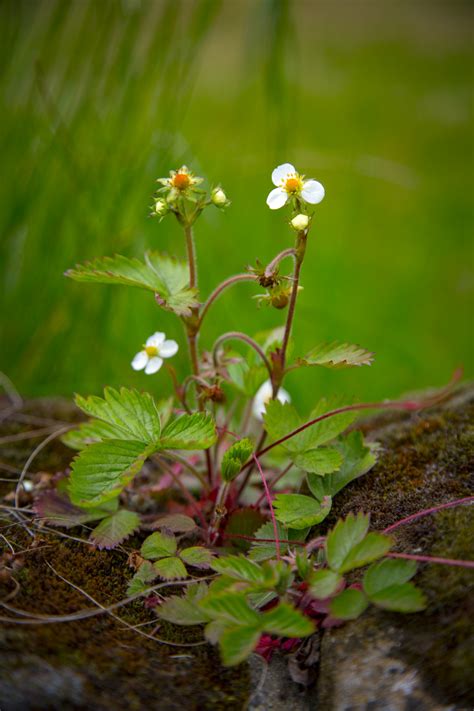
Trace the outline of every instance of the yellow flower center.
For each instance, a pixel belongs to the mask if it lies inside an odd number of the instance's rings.
[[[187,173],[179,172],[173,176],[171,182],[173,187],[177,189],[182,191],[188,188],[191,183],[190,177]]]
[[[300,177],[293,177],[287,178],[284,184],[284,188],[288,193],[293,194],[299,192],[302,188],[302,181]]]
[[[146,353],[150,358],[154,357],[158,355],[158,350],[156,346],[145,346],[144,349]]]

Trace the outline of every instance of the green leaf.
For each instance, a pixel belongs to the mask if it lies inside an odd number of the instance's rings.
[[[368,605],[368,600],[362,591],[352,588],[348,588],[341,593],[330,602],[330,611],[332,616],[338,619],[345,620],[350,620],[355,619],[361,615],[364,612]]]
[[[308,592],[314,598],[323,600],[333,595],[338,589],[343,579],[338,573],[328,569],[314,571],[309,580],[309,587]]]
[[[189,274],[185,263],[178,262],[169,257],[163,256],[156,252],[146,254],[146,264],[135,258],[128,258],[120,255],[99,258],[76,267],[67,271],[66,275],[77,281],[86,282],[130,285],[152,291],[160,296],[160,305],[180,315],[191,316],[191,309],[197,306],[196,295],[196,290],[189,288]]]
[[[371,595],[370,599],[375,605],[384,609],[405,613],[411,613],[420,611],[426,608],[427,602],[425,595],[413,583],[408,582],[401,584],[395,584],[385,588]]]
[[[274,502],[275,516],[281,522],[295,529],[301,529],[315,525],[323,520],[328,515],[331,508],[332,502],[331,497],[325,497],[321,503],[314,498],[298,494],[278,494],[275,498]]]
[[[355,431],[336,442],[335,446],[342,456],[343,461],[339,470],[326,476],[322,479],[312,474],[307,475],[308,484],[314,496],[319,499],[326,495],[333,496],[352,481],[368,472],[375,465],[377,458],[377,446],[374,442],[367,446],[363,441],[363,436],[359,431]]]
[[[298,414],[293,406],[288,403],[281,404],[278,400],[273,400],[267,403],[264,418],[265,428],[273,441],[282,438],[302,425],[327,413],[343,406],[342,401],[335,399],[328,401],[323,397],[307,419],[303,420]],[[337,415],[333,415],[307,428],[302,432],[285,441],[281,446],[292,454],[304,454],[335,438],[351,424],[357,418],[357,412],[348,411]]]
[[[407,582],[415,575],[417,568],[416,562],[410,560],[386,558],[376,563],[373,563],[367,570],[364,575],[363,582],[363,587],[366,594],[370,597],[385,589],[394,585],[400,585]]]
[[[247,602],[244,593],[229,591],[223,592],[218,595],[209,595],[199,602],[200,608],[212,618],[219,619],[239,625],[248,625],[259,626],[261,617]]]
[[[196,524],[192,518],[183,514],[176,513],[174,514],[166,514],[162,516],[153,523],[153,528],[166,528],[170,531],[179,533],[190,532],[196,528]]]
[[[147,264],[157,275],[163,286],[161,290],[157,290],[160,297],[160,303],[164,308],[173,312],[180,316],[190,316],[192,309],[198,307],[197,294],[197,290],[193,288],[189,288],[189,268],[187,263],[179,261],[172,257],[149,251],[145,255],[145,259]]]
[[[111,500],[99,508],[86,508],[73,505],[67,496],[58,492],[57,490],[47,490],[40,494],[34,503],[34,509],[37,515],[42,521],[51,525],[62,526],[67,528],[104,518],[115,511],[118,506],[118,498]]]
[[[150,583],[158,576],[154,569],[151,562],[144,560],[130,582],[127,589],[127,595],[131,596],[137,593],[142,592],[150,587]]]
[[[90,420],[92,421],[81,423],[78,427],[67,432],[61,437],[61,441],[72,449],[81,450],[91,444],[99,442],[108,439],[121,439],[124,435],[123,431],[106,422],[99,420]]]
[[[193,546],[180,551],[180,558],[187,564],[199,568],[209,568],[213,559],[212,552],[201,546]]]
[[[172,556],[176,553],[177,547],[177,542],[174,534],[165,530],[161,532],[155,532],[146,538],[141,547],[141,555],[145,558],[151,560]]]
[[[304,637],[312,634],[315,630],[315,625],[308,617],[287,603],[282,603],[263,614],[262,624],[264,631],[284,637]]]
[[[176,557],[168,557],[166,558],[162,558],[154,563],[153,562],[153,567],[157,575],[164,580],[172,580],[183,579],[189,576],[182,561]]]
[[[321,366],[332,369],[338,369],[372,364],[374,354],[364,349],[359,346],[346,343],[332,342],[333,343],[320,344],[313,349],[303,358],[297,359],[297,364],[301,366]]]
[[[247,626],[242,626],[225,630],[220,637],[220,646],[222,661],[224,665],[228,667],[238,665],[246,659],[256,647],[259,641],[261,634],[260,629],[251,625]]]
[[[231,482],[240,471],[243,465],[248,459],[252,453],[254,448],[253,442],[249,438],[244,438],[234,443],[224,454],[221,463],[221,474],[224,481]]]
[[[191,415],[186,414],[182,415],[167,425],[163,432],[159,447],[162,449],[181,449],[185,450],[206,449],[213,445],[217,438],[215,423],[211,415],[203,413],[196,413]]]
[[[137,513],[123,509],[102,520],[100,524],[93,530],[90,536],[90,540],[100,549],[104,548],[109,549],[114,548],[131,535],[135,531],[140,527],[140,518]]]
[[[197,604],[207,593],[207,587],[205,583],[200,583],[196,585],[189,585],[184,596],[173,596],[169,597],[160,605],[156,609],[156,614],[160,618],[178,625],[184,626],[201,624],[208,622],[209,618]]]
[[[359,512],[356,517],[351,513],[347,516],[345,520],[340,519],[335,526],[329,533],[326,540],[326,553],[329,566],[334,570],[339,571],[351,549],[359,543],[365,538],[369,525],[369,516]]]
[[[82,451],[72,462],[72,470],[68,486],[68,490],[71,501],[75,504],[82,506],[100,505],[116,497],[140,470],[145,460],[152,451],[143,442],[115,440],[109,440],[91,445]]]
[[[106,422],[118,431],[114,439],[124,439],[140,441],[149,444],[158,442],[161,432],[161,427],[158,409],[151,395],[147,393],[140,393],[135,390],[121,388],[120,392],[107,386],[104,391],[104,398],[93,396],[86,398],[76,394],[75,401],[78,407],[90,416]]]
[[[211,565],[212,569],[221,574],[234,579],[254,583],[265,583],[265,576],[263,570],[258,564],[243,556],[230,555],[212,560]]]
[[[390,537],[380,533],[371,532],[359,543],[352,548],[345,558],[342,564],[339,568],[339,572],[343,573],[353,569],[361,567],[385,555],[391,547],[393,541]]]
[[[294,458],[294,464],[305,471],[320,476],[333,472],[339,469],[342,463],[342,456],[338,450],[332,447],[324,447],[297,454]]]

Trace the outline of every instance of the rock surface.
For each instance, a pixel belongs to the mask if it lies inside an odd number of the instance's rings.
[[[275,654],[267,670],[259,656],[235,670],[224,670],[210,647],[163,647],[122,628],[104,616],[65,625],[5,626],[0,630],[0,708],[4,711],[44,709],[157,709],[161,711],[215,709],[358,711],[461,711],[474,706],[472,626],[474,571],[441,565],[422,564],[416,583],[427,592],[430,604],[424,613],[404,616],[372,610],[354,622],[319,633],[318,649],[312,669],[313,685],[307,688],[291,681],[286,658]],[[366,421],[362,427],[369,437],[381,443],[381,456],[375,470],[347,487],[335,500],[334,511],[319,532],[324,533],[340,515],[359,510],[372,511],[372,526],[380,530],[413,513],[473,494],[474,444],[474,388],[464,387],[442,406],[419,415],[385,415]],[[15,605],[46,614],[68,613],[88,605],[86,601],[45,566],[46,561],[92,593],[103,604],[123,597],[123,554],[94,551],[69,541],[59,542],[44,532],[43,549],[28,556]],[[421,518],[395,530],[396,551],[458,559],[472,559],[473,506],[464,505]],[[7,465],[1,476],[14,478],[31,450],[43,437],[0,444],[0,460]],[[55,442],[35,460],[35,470],[56,471],[70,459],[70,452]],[[5,418],[5,435],[19,434],[33,424]],[[137,605],[126,618],[130,624],[139,624],[149,619]],[[23,412],[26,417],[47,416],[36,404]],[[173,638],[165,623],[159,634]],[[98,579],[97,590],[86,587]],[[67,406],[60,417],[68,420]]]

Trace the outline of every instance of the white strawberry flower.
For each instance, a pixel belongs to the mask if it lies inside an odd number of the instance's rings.
[[[172,340],[166,340],[166,335],[162,332],[156,332],[148,338],[142,350],[136,354],[131,364],[133,369],[137,371],[144,369],[146,374],[154,374],[163,366],[163,359],[173,357],[177,352],[179,347],[176,341]]]
[[[252,408],[252,413],[255,418],[259,420],[263,420],[263,416],[266,410],[266,405],[272,398],[273,390],[272,385],[270,380],[266,380],[259,388],[254,398]],[[281,387],[278,391],[276,399],[282,403],[291,402],[291,398],[288,392]]]
[[[292,164],[284,163],[276,168],[272,173],[272,182],[277,187],[270,192],[267,198],[267,205],[273,210],[278,209],[284,206],[290,198],[297,197],[310,204],[318,204],[323,200],[325,193],[323,185],[314,179],[306,180],[304,175],[300,175]]]

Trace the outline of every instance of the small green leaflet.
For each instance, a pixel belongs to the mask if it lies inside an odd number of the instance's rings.
[[[331,473],[339,469],[342,463],[342,456],[338,450],[333,447],[320,447],[320,448],[307,451],[296,455],[293,460],[295,465],[305,471],[310,472],[316,475],[323,476]]]
[[[157,573],[155,571],[151,562],[144,560],[130,582],[127,589],[127,594],[130,596],[145,591],[150,587],[150,583],[157,577]]]
[[[416,572],[416,562],[408,560],[387,558],[371,565],[364,575],[363,586],[365,592],[373,604],[388,610],[407,613],[420,611],[426,607],[426,599],[422,592],[412,584],[408,582]]]
[[[325,599],[333,595],[337,591],[344,579],[339,574],[329,569],[322,569],[314,572],[309,579],[309,586],[308,591],[311,596],[317,599]]]
[[[260,617],[256,610],[250,607],[245,598],[244,594],[237,592],[223,592],[218,595],[209,595],[200,601],[199,607],[213,619],[221,619],[225,621],[239,625],[252,625],[258,628],[260,621]]]
[[[270,521],[264,524],[255,532],[254,537],[258,539],[270,539],[269,541],[253,542],[249,556],[252,560],[257,561],[267,560],[276,556],[276,546],[273,542],[274,536],[273,524]],[[309,528],[301,530],[293,529],[289,529],[282,524],[277,522],[277,531],[280,542],[280,552],[283,554],[287,552],[289,544],[281,541],[291,540],[304,541],[309,531]]]
[[[69,482],[68,491],[72,503],[81,506],[99,506],[116,497],[140,470],[145,460],[151,454],[150,449],[143,442],[115,440],[109,440],[91,445],[82,451],[72,462],[72,470]]]
[[[338,619],[345,620],[350,620],[355,619],[363,613],[369,604],[367,599],[363,592],[354,588],[348,588],[331,600],[330,607],[330,611],[332,616]]]
[[[245,660],[255,648],[259,641],[261,634],[261,630],[252,625],[246,626],[243,625],[236,628],[226,629],[219,637],[221,653],[223,664],[229,667],[239,664]]]
[[[177,557],[172,557],[162,558],[153,563],[153,567],[156,574],[161,578],[165,580],[176,580],[188,577],[187,571],[182,561]]]
[[[339,568],[339,572],[343,573],[356,568],[362,567],[383,556],[388,552],[393,542],[392,538],[383,534],[374,532],[369,532],[363,540],[352,548],[347,555]]]
[[[188,532],[193,530],[196,528],[196,524],[192,518],[186,515],[178,513],[173,514],[166,514],[161,516],[154,522],[153,527],[157,529],[166,528],[173,532]]]
[[[328,515],[331,508],[332,501],[330,497],[326,497],[320,502],[313,498],[304,495],[296,494],[278,494],[275,498],[274,502],[275,516],[281,522],[295,529],[303,529],[318,524]]]
[[[320,366],[332,369],[337,369],[367,365],[371,365],[373,361],[374,353],[367,351],[359,346],[346,343],[332,342],[333,343],[320,344],[310,351],[305,357],[297,359],[297,365],[302,366]]]
[[[193,546],[180,551],[180,558],[188,565],[198,568],[210,568],[213,559],[213,556],[210,550],[201,546]]]
[[[427,602],[425,595],[413,584],[408,582],[403,584],[390,586],[381,590],[370,597],[371,602],[377,606],[387,610],[405,613],[412,613],[420,611],[426,608]]]
[[[100,549],[112,549],[121,543],[140,527],[140,518],[137,513],[123,509],[104,519],[92,532],[89,539]]]
[[[211,563],[212,569],[221,574],[234,579],[244,581],[251,583],[265,583],[265,576],[263,570],[257,563],[250,560],[244,556],[239,556],[231,555],[214,559]]]
[[[182,415],[167,425],[163,431],[159,446],[160,449],[181,449],[185,450],[206,449],[213,445],[217,438],[217,434],[214,420],[210,414],[200,413]]]
[[[369,516],[359,512],[356,516],[351,513],[347,516],[345,520],[340,519],[335,526],[329,533],[326,540],[326,553],[329,566],[334,570],[338,571],[352,548],[360,542],[365,537],[369,527]]]
[[[157,531],[146,538],[141,547],[141,554],[145,559],[153,560],[174,555],[177,550],[177,541],[174,534],[165,530],[161,532]]]
[[[286,603],[281,603],[269,611],[264,613],[261,624],[265,631],[274,634],[285,637],[304,637],[312,634],[315,630],[315,624],[307,617],[290,605]]]
[[[254,447],[253,442],[247,438],[243,438],[229,447],[224,454],[221,463],[221,470],[222,478],[227,482],[231,482],[240,471],[243,464],[249,459]]]
[[[87,422],[81,423],[78,427],[67,432],[61,437],[61,441],[72,449],[81,450],[91,444],[103,441],[107,439],[122,439],[123,431],[104,421],[94,419]]]
[[[178,625],[184,626],[201,624],[209,621],[209,616],[200,609],[197,604],[207,593],[207,587],[205,583],[189,585],[184,596],[173,596],[169,597],[160,605],[156,609],[156,614],[160,618]]]
[[[198,305],[196,289],[189,289],[189,273],[185,263],[155,252],[149,252],[145,257],[145,263],[135,258],[128,258],[120,255],[99,258],[76,267],[67,271],[65,275],[77,281],[129,285],[149,290],[159,295],[159,302],[162,307],[181,316],[190,316],[192,309]]]

